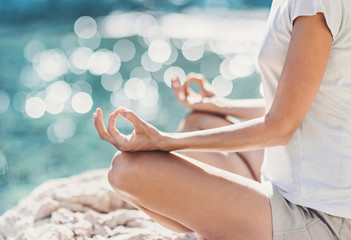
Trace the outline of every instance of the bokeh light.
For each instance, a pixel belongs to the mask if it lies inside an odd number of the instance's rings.
[[[254,63],[248,55],[237,55],[230,60],[228,67],[231,74],[236,77],[245,77],[250,75],[254,72],[255,68],[254,67]]]
[[[10,98],[7,92],[3,90],[0,90],[0,113],[3,113],[7,111],[9,107],[10,103]]]
[[[34,119],[41,118],[45,113],[46,108],[45,103],[41,98],[37,97],[32,97],[28,99],[27,100],[25,104],[25,110],[27,115],[31,118],[36,118]]]
[[[182,46],[182,53],[185,58],[190,61],[196,61],[202,58],[204,54],[204,46],[200,41],[186,40]]]
[[[46,95],[55,94],[60,98],[62,102],[64,102],[68,100],[70,98],[71,94],[71,88],[69,84],[64,81],[60,80],[62,81],[57,81],[49,85],[46,90]]]
[[[25,112],[25,106],[27,95],[27,93],[23,91],[18,91],[13,98],[13,105],[14,109],[18,112]]]
[[[84,73],[89,67],[89,59],[93,52],[90,48],[84,47],[78,47],[80,48],[76,48],[72,53],[70,57],[70,66],[74,68],[74,69],[71,68],[71,70],[74,70],[75,69],[80,70],[84,70],[79,73]]]
[[[162,64],[166,65],[171,65],[177,60],[178,56],[178,52],[177,48],[173,46],[171,50],[171,53],[169,59]]]
[[[134,111],[135,109],[136,114],[146,121],[151,121],[157,118],[159,112],[159,108],[158,105],[155,105],[151,107],[147,107],[143,105],[139,102],[135,107]]]
[[[135,23],[136,19],[140,16],[140,13],[134,12],[128,13],[114,12],[102,19],[102,20],[99,25],[100,32],[103,37],[110,38],[122,38],[134,35],[136,33],[135,30]]]
[[[101,78],[101,83],[105,90],[113,92],[116,91],[121,88],[123,81],[121,74],[118,71],[116,74],[112,75],[103,75]]]
[[[86,81],[82,80],[81,80],[79,81],[78,81],[73,84],[72,83],[71,89],[72,87],[72,92],[76,93],[79,92],[85,92],[89,94],[90,96],[92,93],[92,88],[91,84]]]
[[[149,72],[142,67],[136,67],[131,71],[130,76],[130,78],[139,78],[145,80],[146,82],[150,82],[149,81],[147,81],[151,79],[151,75],[150,72]]]
[[[126,94],[123,88],[120,89],[112,93],[110,98],[110,102],[114,108],[124,107],[127,108],[131,108],[133,102]]]
[[[219,68],[220,72],[220,74],[226,78],[231,79],[235,79],[237,76],[234,75],[230,68],[231,60],[231,58],[228,58],[224,59],[221,63]]]
[[[159,99],[159,95],[158,90],[156,87],[149,85],[147,87],[146,85],[145,93],[143,97],[139,99],[139,102],[142,106],[147,107],[152,107],[156,105],[157,105]]]
[[[67,62],[67,60],[65,56],[61,50],[57,49],[51,49],[49,50],[43,51],[40,55],[40,59],[38,63],[34,65],[37,73],[40,78],[45,81],[52,81],[56,79],[60,76],[66,73],[68,69]]]
[[[162,40],[157,40],[153,42],[152,42],[149,47],[148,52],[150,59],[154,61],[154,62],[161,63],[166,62],[169,58],[171,54],[171,48],[167,42]]]
[[[79,38],[88,39],[94,36],[97,30],[97,25],[95,21],[92,17],[87,16],[83,16],[79,18],[78,18],[74,24],[74,30],[76,34]]]
[[[72,107],[77,113],[84,114],[90,111],[92,107],[93,103],[91,96],[88,93],[84,92],[79,92],[75,94],[72,99]]]
[[[213,89],[215,94],[222,97],[228,96],[232,91],[233,87],[233,85],[232,81],[222,76],[217,76],[217,77],[213,79],[212,84]]]
[[[25,47],[24,50],[24,55],[25,59],[29,62],[33,62],[34,58],[35,57],[37,53],[44,51],[46,48],[45,44],[41,41],[37,40],[33,40],[29,42],[28,42]]]
[[[136,78],[131,78],[125,83],[124,87],[124,91],[127,97],[128,97],[131,99],[139,99],[144,97],[146,91],[146,87],[145,83],[142,79]]]
[[[78,43],[79,41],[79,45],[83,47],[87,47],[93,50],[98,48],[100,45],[101,41],[101,37],[99,33],[94,34],[96,35],[91,36],[93,37],[87,39],[83,38],[79,38]]]
[[[32,66],[26,65],[28,66],[23,67],[21,70],[19,78],[22,84],[27,87],[33,89],[35,89],[43,87],[43,83]]]
[[[66,101],[70,98],[71,94],[71,88],[69,84],[64,81],[57,81],[48,86],[46,90],[46,96],[44,100],[46,107],[46,111],[52,114],[57,114],[61,113],[64,109]]]
[[[46,108],[46,111],[52,114],[58,114],[62,112],[64,108],[65,104],[60,98],[60,96],[54,93],[54,94],[47,95],[44,100]]]
[[[149,56],[148,52],[145,52],[142,56],[141,60],[141,64],[145,70],[152,72],[155,72],[161,69],[163,65],[160,63],[154,62]]]
[[[135,27],[136,33],[144,37],[151,37],[157,33],[158,29],[158,23],[156,19],[152,16],[148,14],[142,14],[142,15],[138,17],[135,23]]]
[[[56,121],[50,124],[48,128],[47,129],[47,135],[50,142],[55,143],[61,143],[75,135],[76,127],[76,126],[74,122],[71,119],[67,118],[61,118]]]
[[[61,39],[60,44],[62,49],[67,53],[71,53],[73,49],[77,48],[79,46],[78,39],[76,35],[77,34],[72,33],[68,33]]]
[[[126,62],[127,62],[133,59],[135,55],[136,51],[135,44],[134,46],[133,42],[127,39],[121,39],[115,43],[113,47],[113,51],[119,56],[121,61]]]
[[[101,49],[95,52],[90,56],[88,64],[90,73],[97,75],[109,74],[110,75],[114,74],[119,71],[121,65],[121,61],[118,55],[106,49]]]
[[[179,67],[169,67],[164,73],[164,82],[168,85],[166,86],[171,87],[171,78],[174,76],[172,75],[177,75],[179,78],[181,83],[183,84],[185,81],[186,75],[183,69]]]

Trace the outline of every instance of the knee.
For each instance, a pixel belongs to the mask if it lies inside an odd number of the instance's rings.
[[[128,175],[130,174],[131,160],[132,157],[130,153],[121,152],[117,152],[114,156],[112,160],[110,168],[108,172],[108,180],[111,186],[116,190],[121,190],[125,188],[127,183],[128,183]]]
[[[201,122],[205,116],[207,115],[203,113],[193,112],[189,114],[184,118],[182,119],[178,127],[178,131],[181,132],[187,132],[192,131],[201,130]]]
[[[140,183],[144,181],[148,177],[148,172],[152,171],[152,165],[149,164],[157,153],[149,152],[117,152],[114,156],[112,160],[110,168],[108,172],[108,179],[110,184],[114,190],[128,193],[132,195],[137,192],[140,187]]]

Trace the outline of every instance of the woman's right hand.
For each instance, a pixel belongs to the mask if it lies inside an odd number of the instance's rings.
[[[124,108],[120,108],[116,110],[109,116],[107,130],[105,127],[103,120],[103,113],[99,107],[94,114],[94,124],[97,131],[101,139],[107,141],[121,151],[131,152],[144,151],[164,150],[160,148],[161,142],[162,144],[165,139],[162,132],[161,132],[153,126],[139,118],[134,112],[128,109]],[[134,126],[134,130],[131,135],[126,136],[121,133],[116,128],[116,118],[120,115],[126,119]]]
[[[188,108],[192,110],[199,111],[211,112],[215,113],[218,108],[218,104],[220,103],[220,98],[216,96],[212,89],[212,86],[204,76],[200,74],[190,73],[187,77],[183,85],[181,85],[180,81],[178,76],[172,76],[172,88],[174,92],[176,99],[181,103]],[[190,84],[192,82],[196,83],[200,89],[199,93],[197,93],[191,89]]]

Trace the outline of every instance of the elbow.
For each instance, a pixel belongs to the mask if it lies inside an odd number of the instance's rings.
[[[286,133],[285,133],[280,136],[279,135],[280,139],[279,144],[277,145],[282,146],[287,145],[290,141],[294,133],[294,131]]]
[[[299,123],[297,123],[290,119],[289,120],[285,119],[279,119],[268,114],[266,115],[265,116],[265,124],[269,130],[269,138],[272,139],[270,146],[283,146],[288,144],[297,129],[299,125]]]

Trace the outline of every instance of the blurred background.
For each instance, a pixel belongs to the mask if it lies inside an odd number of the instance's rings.
[[[233,98],[252,98],[261,97],[259,71],[256,58],[264,32],[271,0],[98,0],[8,0],[0,2],[0,215],[28,193],[36,186],[49,179],[68,176],[92,169],[107,168],[115,151],[113,147],[99,139],[94,129],[92,113],[100,106],[106,114],[121,106],[131,108],[144,119],[163,131],[176,131],[179,122],[189,111],[175,101],[170,87],[170,77],[176,72],[183,82],[187,73],[194,72],[202,73],[209,79],[217,95]],[[130,124],[122,119],[118,119],[117,126],[123,133],[128,134],[133,130]]]

